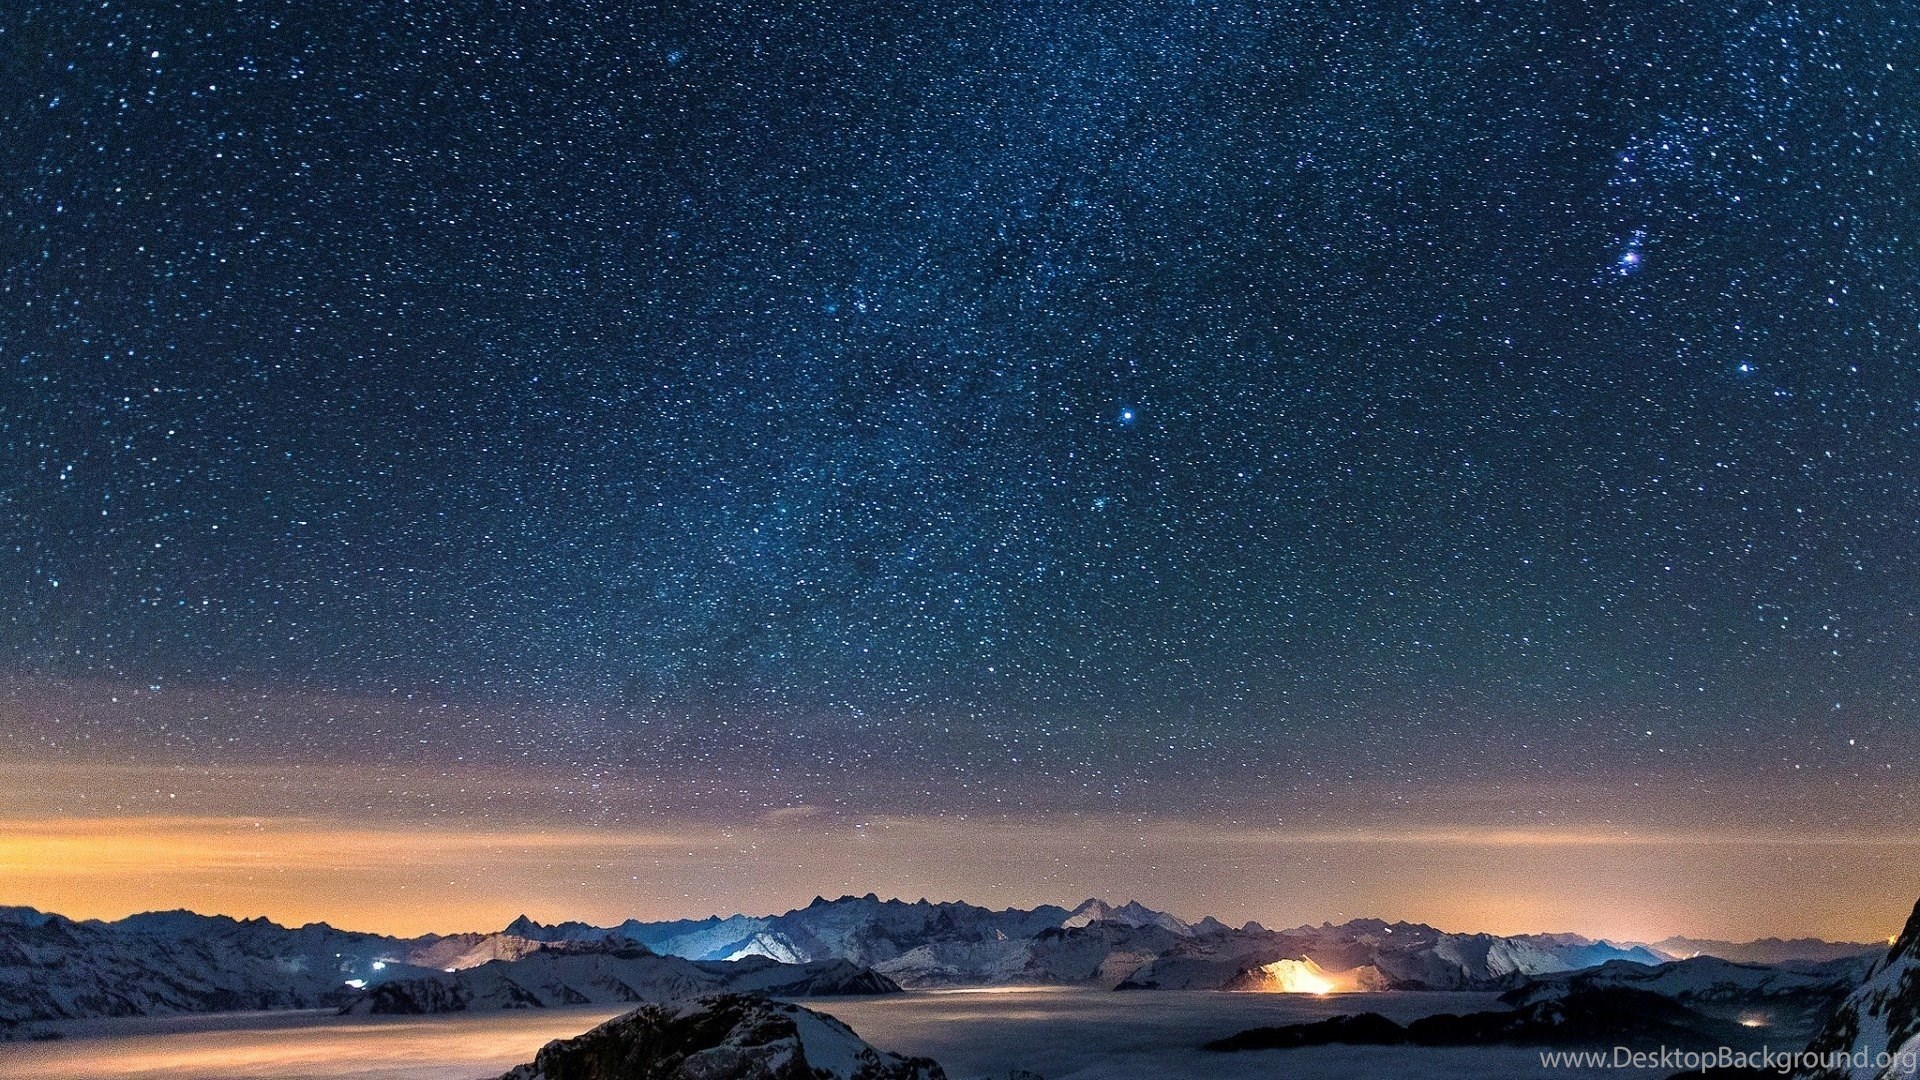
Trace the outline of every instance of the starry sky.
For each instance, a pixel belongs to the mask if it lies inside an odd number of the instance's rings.
[[[833,885],[1028,902],[1101,889],[1244,919],[1389,914],[1515,929],[1755,930],[1883,935],[1920,889],[1920,458],[1920,28],[1904,4],[1796,2],[862,3],[103,3],[14,6],[0,38],[0,758],[18,901],[124,910],[181,902],[445,928],[445,913],[626,916],[792,906]],[[350,903],[378,867],[339,857],[323,882],[232,839],[251,827],[335,853],[409,841],[443,916]],[[1690,894],[1656,882],[1656,867],[1696,863],[1703,844],[1722,871]]]

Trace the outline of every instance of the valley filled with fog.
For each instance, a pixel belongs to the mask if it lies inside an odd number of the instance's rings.
[[[1579,1076],[1579,1071],[1538,1069],[1538,1049],[1519,1047],[1457,1049],[1333,1046],[1233,1054],[1197,1053],[1200,1044],[1254,1026],[1303,1022],[1346,1012],[1374,1010],[1401,1021],[1436,1012],[1489,1008],[1494,994],[1415,992],[1341,995],[1245,994],[1169,991],[1142,993],[1052,988],[930,992],[806,1001],[808,1006],[838,1017],[878,1048],[935,1058],[955,1080],[1004,1076],[1015,1067],[1036,1072],[1047,1080],[1234,1080],[1272,1077],[1281,1067],[1302,1078],[1380,1075],[1457,1080],[1490,1076]],[[79,1080],[263,1080],[296,1076],[321,1080],[482,1080],[529,1060],[546,1041],[578,1034],[623,1010],[586,1007],[427,1017],[340,1017],[312,1012],[86,1022],[67,1029],[59,1040],[12,1045],[0,1060],[0,1080],[57,1077]]]

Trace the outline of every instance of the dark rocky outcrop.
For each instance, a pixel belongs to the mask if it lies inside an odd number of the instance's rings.
[[[1902,933],[1896,937],[1886,955],[1872,968],[1861,985],[1847,997],[1808,1046],[1808,1054],[1834,1062],[1812,1067],[1795,1075],[1810,1080],[1847,1080],[1871,1074],[1875,1080],[1911,1080],[1920,1074],[1920,904],[1917,904]],[[1891,1059],[1884,1071],[1858,1071],[1841,1062],[1841,1055],[1876,1063],[1883,1054]]]
[[[510,1071],[501,1080],[945,1080],[945,1072],[929,1059],[903,1057],[874,1049],[838,1020],[800,1007],[753,996],[725,994],[668,1005],[648,1005],[609,1021],[577,1037],[547,1044],[532,1062]]]
[[[1582,990],[1515,1009],[1427,1016],[1402,1025],[1377,1014],[1342,1016],[1312,1023],[1250,1029],[1206,1045],[1208,1049],[1223,1051],[1290,1048],[1331,1043],[1434,1046],[1522,1045],[1714,1048],[1753,1042],[1753,1036],[1736,1025],[1705,1016],[1661,995],[1625,988]]]

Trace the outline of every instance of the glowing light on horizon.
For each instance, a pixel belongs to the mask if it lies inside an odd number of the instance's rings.
[[[1335,981],[1311,959],[1293,960],[1283,959],[1263,966],[1259,969],[1268,977],[1266,992],[1277,993],[1300,993],[1322,995],[1334,992],[1337,987]]]

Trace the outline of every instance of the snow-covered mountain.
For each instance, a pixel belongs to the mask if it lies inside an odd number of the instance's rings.
[[[1857,986],[1872,963],[1872,958],[1849,957],[1818,965],[1770,966],[1732,963],[1716,957],[1702,956],[1651,966],[1622,959],[1584,970],[1535,976],[1504,995],[1502,1001],[1519,1007],[1580,993],[1619,988],[1652,993],[1675,1001],[1706,1016],[1764,1031],[1774,1045],[1797,1045],[1818,1031],[1841,1001]]]
[[[1577,969],[1620,958],[1656,965],[1665,958],[1640,947],[1617,946],[1575,935],[1448,934],[1419,924],[1361,921],[1272,932],[1252,922],[1236,930],[1211,917],[1192,923],[1133,901],[1116,906],[1093,898],[1070,910],[1057,906],[994,910],[963,903],[887,900],[870,895],[816,900],[804,908],[769,917],[741,916],[661,924],[630,922],[614,927],[544,926],[520,919],[507,930],[533,940],[630,939],[660,952],[701,960],[759,955],[794,963],[840,958],[872,968],[909,988],[1009,984],[1086,984],[1126,988],[1220,989],[1245,978],[1240,973],[1281,960],[1309,958],[1333,973],[1372,967],[1366,984],[1429,989],[1483,989],[1509,986],[1519,976]]]
[[[1678,960],[1699,956],[1715,957],[1737,963],[1775,966],[1796,965],[1813,965],[1863,956],[1876,958],[1883,954],[1885,943],[1837,942],[1814,938],[1779,939],[1769,938],[1740,942],[1674,936],[1647,944],[1646,948],[1669,959]]]
[[[1063,926],[1075,913],[1058,906],[997,910],[959,902],[882,900],[872,894],[828,900],[820,897],[805,907],[769,917],[743,916],[652,924],[631,921],[596,931],[604,939],[619,937],[640,943],[657,952],[693,960],[729,960],[757,955],[793,964],[838,959],[880,971],[907,986],[944,986],[1017,981],[1027,963],[1027,945],[1041,932]],[[571,923],[567,928],[547,927],[521,920],[508,929],[538,940],[583,939],[589,934]]]
[[[1579,969],[1619,958],[1657,964],[1659,958],[1642,949],[1622,948],[1575,935],[1528,935],[1505,937],[1483,934],[1453,934],[1420,924],[1357,920],[1342,924],[1271,931],[1253,927],[1182,938],[1127,975],[1118,985],[1121,989],[1217,989],[1258,984],[1257,972],[1283,961],[1310,961],[1343,989],[1381,986],[1398,989],[1459,990],[1505,988],[1525,976]]]
[[[1579,990],[1620,986],[1651,992],[1690,1004],[1723,1002],[1749,1005],[1811,997],[1832,999],[1831,1004],[1846,996],[1860,981],[1873,962],[1851,957],[1808,969],[1733,963],[1716,957],[1702,956],[1652,966],[1625,960],[1614,960],[1594,968],[1537,976],[1505,995],[1504,1000],[1516,1005],[1562,997]]]
[[[77,921],[27,908],[0,908],[0,1038],[18,1034],[30,1023],[95,1017],[343,1006],[388,983],[444,976],[448,971],[537,959],[551,966],[554,952],[565,949],[606,952],[617,947],[645,951],[630,941],[609,942],[604,934],[580,934],[581,940],[556,944],[505,933],[400,938],[344,931],[319,923],[289,929],[264,919],[241,920],[176,911],[140,914],[117,922]],[[793,968],[762,960],[755,965],[734,965],[725,979],[697,974],[687,992],[782,987],[788,992],[850,992],[865,979],[866,993],[898,988],[842,963]],[[583,1000],[625,1001],[637,999],[582,989]],[[537,997],[545,984],[530,977]]]
[[[596,926],[579,922],[545,925],[523,915],[497,933],[399,938],[349,932],[318,923],[290,929],[267,921],[158,911],[111,923],[79,922],[29,909],[0,907],[0,1036],[28,1021],[158,1013],[371,1005],[356,992],[379,994],[380,1008],[438,1010],[583,1001],[615,1002],[747,989],[800,994],[811,981],[821,992],[989,985],[1080,985],[1128,989],[1286,989],[1303,970],[1337,988],[1510,989],[1537,977],[1624,960],[1654,967],[1666,959],[1647,949],[1568,935],[1455,934],[1418,924],[1363,920],[1274,931],[1250,922],[1236,929],[1210,917],[1192,923],[1136,902],[992,909],[964,903],[886,900],[871,895],[824,898],[782,914]],[[736,969],[711,966],[739,961],[768,966],[765,985],[733,982]]]
[[[1862,983],[1848,996],[1809,1045],[1808,1052],[1829,1063],[1795,1075],[1814,1080],[1913,1080],[1920,1075],[1920,904],[1916,906],[1906,926],[1883,957],[1875,963]]]
[[[78,922],[56,915],[16,908],[0,911],[0,1030],[30,1021],[165,1013],[321,1007],[338,1004],[352,992],[348,979],[372,980],[421,970],[406,963],[406,943],[372,935],[351,934],[318,924],[291,930],[263,920],[243,920],[170,912],[141,915],[116,923]]]
[[[1089,899],[1080,905],[1059,925],[1064,928],[1079,928],[1098,922],[1107,922],[1136,927],[1157,927],[1182,936],[1193,934],[1193,928],[1175,916],[1148,908],[1136,901],[1128,901],[1117,908],[1097,899]]]
[[[943,1070],[929,1059],[903,1057],[875,1049],[837,1019],[798,1006],[730,993],[667,1005],[649,1005],[609,1021],[577,1037],[548,1043],[532,1062],[511,1071],[500,1080],[683,1080],[690,1077],[753,1077],[765,1080],[946,1080]]]
[[[662,1003],[725,992],[809,997],[900,992],[900,986],[870,970],[839,959],[793,966],[759,956],[733,961],[698,961],[659,956],[632,942],[611,943],[565,942],[515,960],[501,960],[454,972],[431,973],[372,986],[345,1007],[344,1012],[370,1014],[420,1014],[511,1008],[539,1008],[589,1004]]]

